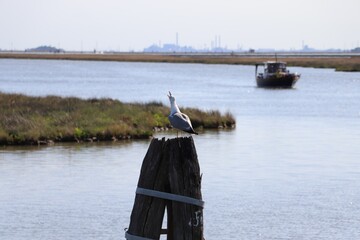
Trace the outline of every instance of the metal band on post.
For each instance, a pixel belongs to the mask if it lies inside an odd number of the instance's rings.
[[[128,240],[156,240],[154,239],[153,239],[142,237],[137,236],[129,234],[128,232],[125,232],[125,238]]]
[[[180,202],[189,204],[201,207],[203,208],[205,203],[204,201],[197,199],[185,196],[174,194],[164,192],[153,190],[137,187],[136,192],[136,194],[139,194],[153,197],[160,198],[168,200]]]

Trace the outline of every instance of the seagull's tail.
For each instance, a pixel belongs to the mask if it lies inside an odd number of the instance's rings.
[[[188,133],[198,135],[197,131],[196,133],[192,128],[190,130],[186,131]]]

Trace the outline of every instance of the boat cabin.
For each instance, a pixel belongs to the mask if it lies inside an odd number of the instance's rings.
[[[265,63],[264,64],[264,71],[267,73],[273,73],[282,72],[286,72],[286,63],[284,62],[267,62]]]
[[[282,62],[268,61],[269,62],[265,62],[256,64],[256,71],[255,73],[257,77],[257,72],[258,66],[262,66],[263,68],[263,73],[259,73],[260,76],[264,76],[271,75],[279,73],[288,73],[286,62]]]

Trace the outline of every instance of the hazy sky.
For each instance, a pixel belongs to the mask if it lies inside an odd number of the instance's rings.
[[[300,49],[303,42],[311,47],[320,49],[333,48],[351,49],[358,46],[360,41],[360,0],[248,0],[216,0],[111,0],[0,0],[0,49],[17,49],[21,50],[42,45],[50,45],[68,50],[119,50],[124,51],[133,50],[138,51],[152,44],[175,43],[177,32],[180,45],[190,45],[198,48],[209,47],[216,36],[221,36],[221,45],[233,49],[240,47],[247,49],[251,48]]]

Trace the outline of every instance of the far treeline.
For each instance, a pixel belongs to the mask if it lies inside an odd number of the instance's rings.
[[[249,54],[244,56],[235,54],[205,54],[203,55],[187,53],[162,54],[140,53],[108,53],[104,54],[86,53],[45,53],[47,54],[16,52],[18,53],[0,53],[0,58],[38,59],[76,60],[107,61],[146,62],[157,62],[180,63],[192,63],[215,64],[255,65],[256,63],[275,60],[275,56],[269,56],[267,57]],[[320,55],[322,54],[311,56],[285,56],[278,55],[278,60],[287,62],[288,66],[310,67],[317,68],[332,68],[338,71],[342,71],[355,72],[360,71],[360,56],[334,56]]]
[[[39,97],[32,97],[19,94],[9,94],[0,92],[0,145],[20,145],[47,144],[55,142],[107,141],[114,141],[124,139],[143,139],[151,137],[155,131],[165,131],[171,127],[167,117],[169,114],[169,108],[158,102],[140,103],[124,103],[117,100],[109,99],[83,99],[72,97],[63,98],[55,96]],[[204,129],[235,128],[235,118],[229,113],[222,114],[218,111],[204,111],[193,108],[185,108],[181,110],[186,113],[190,118],[194,128],[199,130]]]

